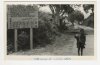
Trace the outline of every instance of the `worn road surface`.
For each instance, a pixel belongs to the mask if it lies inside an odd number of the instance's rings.
[[[40,47],[32,50],[24,51],[19,51],[15,53],[12,53],[12,55],[54,55],[69,56],[77,56],[78,55],[77,50],[76,43],[76,39],[75,39],[73,34],[60,34],[62,35],[58,37],[58,35],[52,45],[48,45],[45,47]],[[93,30],[94,32],[93,28],[88,27],[84,26],[77,25],[76,24],[77,28],[82,28],[86,31],[84,32],[87,32],[86,39],[86,46],[83,52],[83,56],[93,56],[94,54],[94,43],[95,45],[94,41],[94,37]]]
[[[48,46],[42,48],[42,47],[31,50],[25,51],[21,51],[11,54],[14,55],[56,55],[60,56],[58,55],[63,56],[77,56],[78,55],[77,52],[76,41],[74,37],[74,35],[68,34],[63,34],[59,37],[56,37],[55,42],[54,40],[54,44],[50,45],[46,45]],[[93,56],[94,54],[94,37],[91,33],[91,35],[87,35],[86,38],[87,39],[86,42],[86,48],[84,50],[83,56]]]

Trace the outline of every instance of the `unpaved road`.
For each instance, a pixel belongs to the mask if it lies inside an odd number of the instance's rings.
[[[54,44],[50,45],[46,45],[48,46],[42,48],[42,47],[36,49],[30,50],[23,52],[25,51],[21,51],[11,54],[14,55],[54,55],[69,56],[77,56],[77,52],[76,41],[74,37],[74,35],[68,34],[63,34],[59,37],[56,37],[55,42],[54,40]],[[83,56],[93,56],[94,54],[94,37],[91,33],[91,35],[87,35],[86,38],[87,39],[86,42],[86,49],[85,47]]]

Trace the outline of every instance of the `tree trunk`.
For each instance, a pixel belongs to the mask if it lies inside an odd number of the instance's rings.
[[[52,15],[53,21],[53,25],[57,32],[58,30],[59,26],[58,28],[59,24],[59,17],[60,19],[59,15]]]
[[[74,22],[72,22],[72,26],[74,26]]]

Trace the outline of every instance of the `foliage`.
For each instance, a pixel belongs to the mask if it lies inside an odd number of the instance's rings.
[[[12,40],[8,40],[7,43],[7,54],[14,52],[14,48],[13,41]]]
[[[90,27],[94,27],[94,4],[84,4],[83,7],[85,12],[88,13],[89,13],[89,10],[93,11],[89,14],[91,15],[89,16],[84,20],[83,25],[90,26]]]
[[[7,54],[14,52],[14,30],[10,29],[12,30],[7,30]]]
[[[26,31],[20,30],[18,31],[22,33],[18,34],[18,50],[24,50],[29,49],[29,47],[30,43],[29,45],[30,41],[29,34],[26,33],[28,33],[29,29],[27,32],[27,29],[24,30]]]
[[[51,10],[53,15],[59,14],[60,15],[58,16],[63,15],[66,13],[68,13],[68,14],[72,12],[73,11],[75,11],[73,9],[69,4],[65,5],[51,5],[53,4],[49,5],[49,6]]]
[[[92,10],[92,14],[94,11],[94,5],[92,4],[84,4],[83,7],[85,12],[88,13],[89,10]]]
[[[73,12],[75,10],[71,7],[72,6],[68,4],[64,5],[66,4],[61,5],[59,4],[60,5],[56,4],[51,4],[47,5],[39,5],[43,7],[44,6],[49,6],[50,9],[52,13],[53,23],[54,21],[55,25],[60,25],[60,24],[59,21],[60,23],[60,18],[65,14],[69,14]]]
[[[75,11],[70,14],[68,19],[70,19],[68,20],[72,22],[72,24],[73,24],[75,20],[79,22],[84,20],[84,15],[80,12],[82,11]]]
[[[94,14],[92,12],[91,15],[87,18],[85,19],[82,25],[89,26],[94,28]]]
[[[54,39],[55,39],[56,31],[53,25],[52,21],[50,21],[52,16],[51,15],[51,14],[39,11],[38,14],[38,19],[39,17],[38,22],[39,27],[37,28],[33,28],[33,47],[36,48],[39,46],[46,46],[47,44],[51,44]],[[29,48],[30,44],[29,46],[30,40],[30,35],[29,30],[31,29],[18,29],[19,33],[18,31],[18,50],[25,50],[29,49]],[[7,47],[9,47],[8,49],[8,53],[11,51],[14,50],[14,45],[13,44],[15,43],[11,41],[13,39],[14,42],[14,31],[13,29],[13,35],[12,32],[11,31],[6,34],[8,35],[7,38],[8,36],[7,40],[8,42],[7,42]],[[9,43],[8,44],[9,41],[11,42]],[[9,52],[9,48],[10,48],[10,50]],[[11,33],[12,35],[10,35]]]

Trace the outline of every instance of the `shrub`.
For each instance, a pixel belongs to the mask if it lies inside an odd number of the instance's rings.
[[[20,50],[24,50],[29,49],[30,41],[29,34],[28,36],[27,32],[23,32],[25,31],[21,32],[22,33],[18,35],[18,49]]]
[[[14,46],[13,41],[9,40],[7,42],[7,54],[9,54],[13,52],[14,52]]]
[[[50,24],[49,23],[49,22],[44,23],[46,24],[40,24],[38,29],[34,29],[33,35],[34,33],[33,37],[34,35],[34,42],[35,46],[39,45],[40,46],[44,46],[48,44],[52,43],[53,39],[54,41],[55,36],[53,35],[56,35],[52,32],[54,32]],[[41,22],[41,21],[40,20],[40,22]]]

